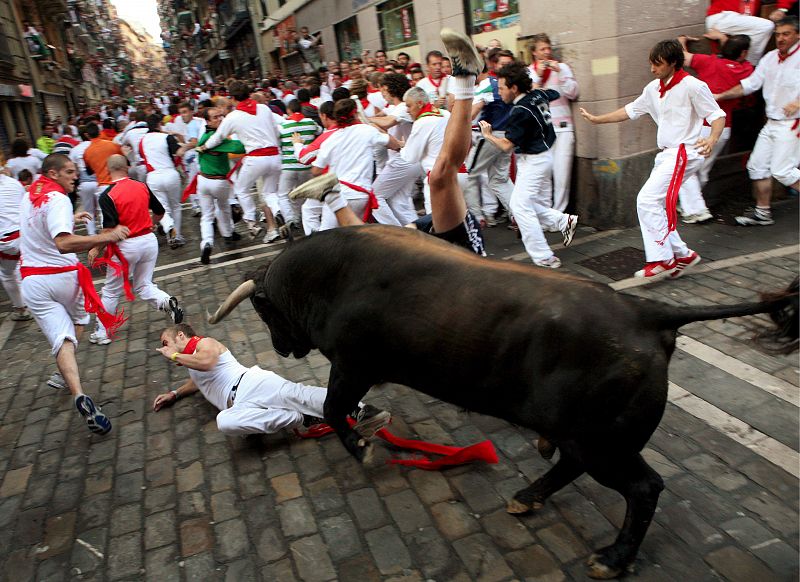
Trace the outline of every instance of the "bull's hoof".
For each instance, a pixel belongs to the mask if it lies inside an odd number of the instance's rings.
[[[612,579],[617,578],[627,573],[634,573],[634,567],[633,562],[625,567],[615,566],[610,566],[602,561],[609,559],[600,553],[593,553],[587,560],[587,574],[590,578],[597,579]]]
[[[557,449],[555,445],[548,440],[542,437],[537,440],[536,446],[540,454],[544,459],[549,460],[553,457]]]
[[[507,503],[507,513],[517,515],[527,513],[531,511],[535,511],[543,508],[544,504],[538,501],[534,501],[529,504],[526,504],[516,499],[513,499]]]

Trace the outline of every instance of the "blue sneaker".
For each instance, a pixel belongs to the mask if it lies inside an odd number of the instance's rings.
[[[79,395],[75,400],[76,407],[80,414],[86,419],[89,430],[97,434],[104,435],[111,431],[112,425],[110,420],[106,415],[102,413],[100,407],[96,406],[91,398],[87,395]]]

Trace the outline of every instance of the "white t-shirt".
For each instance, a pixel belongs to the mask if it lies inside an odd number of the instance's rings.
[[[380,91],[376,91],[372,92],[368,92],[367,97],[370,103],[374,105],[377,110],[381,110],[387,107],[388,104]]]
[[[45,202],[38,207],[34,207],[28,195],[23,196],[20,211],[20,239],[21,265],[29,267],[52,267],[71,266],[79,263],[76,253],[61,254],[54,241],[55,237],[62,233],[72,234],[74,226],[72,203],[68,197],[62,193],[54,191],[44,195]]]
[[[322,169],[329,166],[331,172],[335,173],[341,181],[352,183],[370,191],[373,179],[373,157],[372,148],[379,145],[386,146],[390,137],[372,126],[364,124],[355,124],[351,126],[339,129],[323,142],[318,154],[312,165]],[[343,193],[346,199],[363,198],[366,194],[343,187]]]
[[[388,105],[383,111],[386,116],[394,118],[398,123],[387,130],[390,135],[399,141],[405,141],[411,133],[413,121],[408,112],[406,104],[403,101],[396,105]],[[400,152],[389,150],[389,159],[393,159],[397,156],[401,155]]]
[[[778,50],[774,49],[763,56],[752,75],[740,81],[746,96],[761,88],[766,105],[765,111],[768,118],[775,120],[797,119],[800,114],[796,111],[792,116],[787,116],[782,109],[790,103],[800,100],[800,51],[796,52],[781,63],[778,56]],[[797,42],[789,51],[796,50],[798,46]]]
[[[444,76],[434,82],[428,75],[416,83],[415,87],[422,88],[427,93],[429,98],[432,103],[437,99],[441,97],[446,97],[447,93],[452,92],[448,89],[452,82],[450,76]]]
[[[169,147],[167,143],[168,134],[160,132],[149,132],[142,137],[141,142],[141,146],[148,164],[153,168],[153,171],[160,170],[175,170],[175,165],[172,156],[169,151]]]
[[[193,139],[199,139],[205,131],[206,122],[201,118],[193,117],[188,124],[183,121],[182,117],[178,116],[170,125],[170,130],[179,133],[183,138],[185,143]]]
[[[83,156],[87,148],[91,145],[91,141],[84,141],[73,147],[69,154],[69,158],[77,167],[79,175],[79,182],[83,183],[86,182],[96,182],[96,175],[87,173],[86,163]]]
[[[267,147],[280,147],[280,131],[284,118],[276,114],[266,105],[258,104],[255,116],[240,110],[233,110],[225,116],[218,129],[203,146],[207,149],[212,149],[222,143],[223,139],[235,133],[244,146],[246,152]]]
[[[138,147],[139,149],[139,144],[142,139],[149,131],[147,125],[145,124],[140,127],[134,127],[126,131],[123,135],[121,142],[122,145],[128,145],[131,149],[131,154],[128,158],[134,163],[141,162]]]
[[[41,161],[38,157],[31,155],[23,157],[17,157],[9,159],[6,163],[6,167],[11,171],[13,178],[18,178],[19,172],[25,169],[29,170],[34,177],[37,176],[41,168]]]
[[[428,116],[419,118],[414,122],[409,136],[405,145],[401,150],[401,154],[404,160],[410,163],[420,163],[425,173],[431,172],[443,144],[444,135],[447,122],[447,116],[443,114],[442,116]]]
[[[19,226],[20,206],[22,197],[26,195],[26,191],[19,181],[0,173],[0,238],[7,234],[19,230]]]

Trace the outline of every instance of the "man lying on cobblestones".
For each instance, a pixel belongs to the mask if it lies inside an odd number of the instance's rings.
[[[180,399],[198,391],[221,412],[216,417],[218,429],[226,435],[271,434],[284,429],[307,427],[324,422],[322,418],[327,389],[289,381],[274,373],[255,366],[248,368],[239,363],[230,351],[221,343],[213,338],[197,336],[189,324],[178,324],[165,329],[160,336],[162,347],[157,350],[166,358],[188,369],[189,379],[178,388],[157,396],[152,407],[156,412]],[[351,415],[356,422],[354,428],[363,438],[369,438],[379,429],[389,424],[391,417],[390,412],[360,402],[358,407]]]

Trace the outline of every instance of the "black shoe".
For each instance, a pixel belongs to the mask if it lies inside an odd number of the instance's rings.
[[[374,435],[377,431],[386,426],[391,422],[391,415],[388,411],[379,409],[369,404],[367,404],[350,414],[356,421],[356,425],[352,428],[363,437],[368,438]]]
[[[174,324],[179,324],[183,322],[184,313],[182,309],[178,306],[178,300],[174,297],[170,297],[168,304],[163,308],[163,311],[166,311],[170,316]]]
[[[324,419],[319,417],[303,414],[303,421],[302,425],[307,428],[316,425],[325,423]]]
[[[233,204],[235,205],[231,205],[231,214],[232,220],[234,224],[240,222],[243,218],[244,214],[242,208],[237,204]]]
[[[202,264],[206,265],[210,264],[210,256],[212,252],[212,245],[208,243],[203,246],[201,254],[201,258],[200,259]]]
[[[285,224],[286,224],[285,220],[281,212],[279,211],[274,217],[276,223],[279,228]]]

